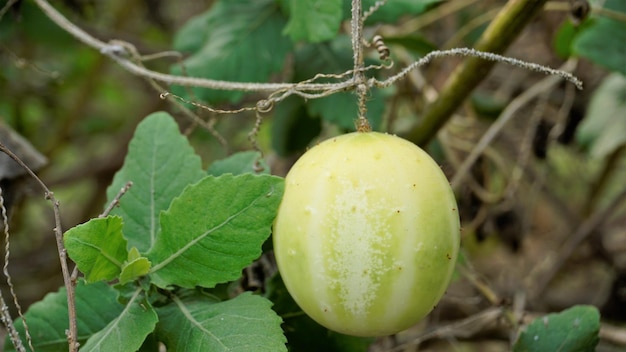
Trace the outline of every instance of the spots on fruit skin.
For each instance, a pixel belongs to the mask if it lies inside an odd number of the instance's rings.
[[[381,284],[380,279],[391,268],[387,268],[383,257],[390,245],[391,235],[389,227],[385,219],[381,219],[381,215],[388,212],[389,207],[384,200],[372,201],[372,193],[377,193],[368,186],[345,181],[340,183],[339,190],[330,206],[329,228],[335,229],[329,235],[334,254],[328,258],[327,267],[328,271],[338,279],[336,284],[332,289],[338,291],[343,308],[355,316],[366,316],[369,308],[375,298],[374,294]]]

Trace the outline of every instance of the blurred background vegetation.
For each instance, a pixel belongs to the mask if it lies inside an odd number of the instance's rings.
[[[570,1],[549,1],[507,50],[506,55],[557,68],[570,56],[581,56],[573,73],[584,81],[585,89],[577,92],[571,83],[561,83],[522,108],[472,168],[469,177],[457,191],[464,230],[462,263],[469,273],[458,278],[430,319],[443,321],[465,317],[496,304],[510,304],[522,294],[526,309],[539,312],[556,311],[578,304],[597,305],[606,321],[623,326],[626,321],[626,210],[625,201],[610,203],[626,189],[626,39],[626,9],[623,1],[592,1],[590,13],[572,14]],[[17,1],[0,20],[0,126],[24,137],[48,160],[37,172],[60,201],[64,230],[99,214],[105,206],[105,190],[123,161],[131,134],[144,116],[163,109],[173,114],[206,164],[236,151],[254,148],[248,137],[256,121],[253,113],[215,115],[199,109],[197,114],[214,126],[221,138],[201,127],[159,97],[160,93],[139,77],[133,76],[102,54],[82,44],[54,24],[30,1]],[[188,20],[212,7],[213,1],[127,1],[63,0],[52,3],[73,22],[100,40],[120,39],[132,43],[144,55],[172,50]],[[383,33],[394,60],[394,69],[379,73],[384,78],[432,50],[473,45],[506,1],[497,0],[444,2],[430,1],[421,11],[409,16],[373,18],[365,34]],[[23,178],[2,186],[24,195],[11,208],[11,272],[17,293],[24,308],[62,285],[50,206],[39,189]],[[473,93],[428,148],[450,177],[489,127],[511,101],[545,77],[500,63]],[[283,175],[305,147],[325,137],[350,129],[352,99],[345,104],[306,104],[299,98],[289,98],[265,116],[255,140],[276,174]],[[368,111],[377,129],[410,136],[428,105],[462,58],[439,59],[390,88],[372,93]],[[305,80],[316,73],[339,73],[351,68],[351,54],[344,25],[333,39],[317,44],[299,44],[278,65],[282,68],[269,79],[276,82]],[[499,350],[508,344],[502,332],[495,330],[469,342],[482,341],[478,351]],[[567,257],[559,256],[569,239],[596,215],[598,220]],[[224,110],[253,105],[264,96],[250,93],[239,99],[214,102]],[[146,63],[152,69],[163,72],[180,70],[178,58],[163,58]],[[575,38],[592,27],[605,26],[605,40]],[[489,300],[480,288],[487,287],[500,301]],[[451,342],[434,342],[431,347],[446,350]],[[367,59],[377,63],[378,55],[372,48]],[[319,59],[321,52],[331,56],[330,60]],[[614,204],[610,212],[602,213],[607,204]],[[612,350],[608,342],[600,348]]]

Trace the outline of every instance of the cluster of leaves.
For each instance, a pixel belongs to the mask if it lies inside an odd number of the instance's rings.
[[[605,78],[600,86],[595,92],[588,109],[584,120],[577,133],[577,138],[580,144],[588,149],[593,157],[602,158],[612,153],[622,146],[626,144],[626,118],[614,118],[626,109],[626,44],[626,23],[613,18],[601,16],[590,16],[576,26],[572,21],[567,21],[562,24],[555,39],[555,51],[563,57],[577,56],[585,58],[613,72]],[[606,0],[603,8],[617,13],[626,14],[626,2],[618,0]]]
[[[238,295],[232,294],[243,269],[260,256],[268,238],[283,191],[283,178],[269,175],[269,170],[257,152],[241,152],[213,163],[204,171],[201,162],[171,116],[161,111],[146,117],[137,128],[124,163],[108,190],[108,201],[112,202],[127,182],[132,181],[133,185],[109,215],[93,219],[68,230],[63,237],[68,253],[84,276],[76,287],[79,339],[82,351],[101,350],[156,351],[160,340],[172,350],[249,351],[286,351],[281,315],[292,316],[285,324],[290,343],[299,350],[326,348],[364,349],[372,340],[331,333],[305,316],[290,297],[278,275],[268,282],[265,297],[247,292]],[[66,331],[68,314],[66,289],[63,288],[31,306],[25,316],[36,351],[58,351],[67,349]],[[306,327],[306,337],[293,332]],[[23,327],[19,321],[15,324],[24,338]],[[11,342],[6,339],[5,351],[12,350]],[[259,162],[264,171],[257,174]]]
[[[272,222],[283,192],[283,179],[266,174],[256,175],[251,173],[257,155],[253,153],[219,163],[207,172],[173,119],[167,113],[156,113],[149,116],[138,126],[123,167],[117,174],[107,193],[111,202],[126,182],[134,182],[121,204],[109,216],[93,219],[64,233],[65,248],[84,276],[76,288],[79,333],[83,350],[139,350],[148,335],[154,336],[148,342],[158,339],[174,350],[216,350],[249,351],[252,345],[255,350],[276,351],[284,350],[285,339],[280,328],[281,320],[270,308],[271,302],[257,295],[243,294],[222,303],[208,292],[219,284],[239,279],[242,269],[261,255],[261,246],[269,237]],[[67,343],[64,334],[68,313],[64,288],[33,305],[26,315],[35,348],[39,351],[57,351],[66,349]],[[141,350],[154,350],[153,344]],[[116,282],[113,287],[103,282]],[[219,177],[210,172],[221,172]]]
[[[160,340],[172,350],[286,351],[285,342],[296,351],[346,351],[365,350],[372,340],[345,336],[327,331],[302,314],[277,275],[267,281],[264,296],[250,293],[231,295],[229,289],[241,276],[241,272],[267,248],[267,241],[283,189],[283,179],[265,174],[256,174],[254,165],[261,159],[258,153],[239,153],[203,169],[201,161],[169,115],[160,112],[147,117],[137,128],[124,164],[106,193],[110,203],[128,180],[134,184],[111,214],[70,229],[64,236],[67,251],[85,277],[76,285],[79,339],[84,350],[127,350],[156,351]],[[309,79],[318,73],[341,73],[352,68],[352,55],[348,36],[339,34],[341,24],[349,17],[350,0],[324,1],[321,7],[316,0],[219,0],[212,8],[189,21],[177,34],[173,48],[190,55],[183,63],[187,75],[231,81],[260,82],[269,80],[274,74],[289,72],[288,79],[295,82]],[[565,24],[558,42],[563,54],[584,56],[618,72],[599,89],[589,113],[592,117],[580,131],[580,140],[589,144],[594,155],[604,156],[626,142],[624,119],[611,119],[603,99],[612,95],[613,104],[626,92],[619,52],[607,52],[624,45],[612,45],[605,40],[626,32],[623,22],[592,18],[576,28]],[[322,120],[352,130],[357,98],[349,93],[341,93],[307,102],[292,96],[275,107],[272,142],[275,150],[283,155],[303,148],[320,132]],[[558,316],[537,319],[520,337],[515,347],[517,351],[555,350],[567,342],[590,349],[597,343],[598,317],[594,307],[577,307]],[[36,351],[67,350],[66,333],[68,309],[64,287],[30,307],[26,317]],[[396,22],[400,15],[418,15],[439,1],[390,0],[369,18],[367,23]],[[242,101],[242,92],[193,89],[193,98],[214,103]],[[367,105],[374,128],[380,127],[384,108],[382,92],[373,91]],[[626,13],[620,0],[608,1],[607,6]],[[172,72],[182,74],[182,66],[173,66]],[[374,0],[363,1],[364,8],[374,5]],[[11,350],[10,341],[5,342],[5,350]],[[21,323],[15,324],[24,336]],[[614,111],[625,108],[618,103]]]
[[[307,80],[319,73],[339,74],[351,70],[353,63],[349,36],[340,33],[340,24],[350,17],[350,0],[330,0],[321,2],[314,0],[237,0],[233,1],[219,1],[206,12],[190,20],[177,34],[174,41],[174,49],[189,55],[183,63],[186,72],[191,76],[238,82],[266,82],[274,75],[285,71],[291,73],[286,79],[295,82]],[[343,91],[324,98],[304,102],[300,97],[289,98],[276,107],[272,142],[275,150],[282,155],[304,148],[320,132],[323,119],[345,130],[354,130],[354,118],[358,116],[356,95]],[[397,0],[388,2],[369,18],[369,23],[384,22],[395,23],[401,15],[416,15],[424,12],[440,0],[417,1]],[[243,92],[223,91],[193,88],[193,97],[210,103],[237,102],[243,98]],[[371,126],[375,129],[381,128],[384,105],[382,92],[373,89],[367,103]],[[375,4],[374,0],[363,1],[364,9]],[[171,70],[176,74],[182,74],[182,67],[178,65]],[[186,91],[181,88],[174,92],[186,96]],[[286,60],[290,54],[294,60]]]

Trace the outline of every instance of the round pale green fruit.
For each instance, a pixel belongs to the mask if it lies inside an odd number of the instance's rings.
[[[355,132],[327,140],[307,151],[295,164],[286,177],[284,195],[274,224],[273,241],[278,267],[288,291],[304,312],[320,324],[334,331],[355,336],[382,336],[399,332],[417,323],[433,309],[447,288],[452,275],[460,244],[459,218],[453,193],[445,176],[430,156],[414,144],[393,135],[374,132]]]

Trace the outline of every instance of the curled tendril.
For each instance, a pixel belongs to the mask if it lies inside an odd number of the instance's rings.
[[[272,100],[268,100],[264,99],[257,102],[256,106],[258,111],[261,113],[266,113],[272,110],[274,103]]]

